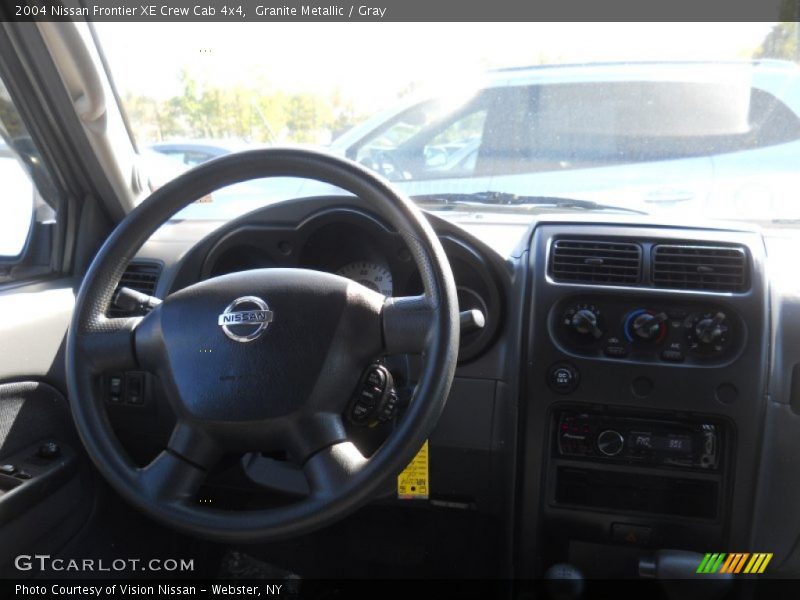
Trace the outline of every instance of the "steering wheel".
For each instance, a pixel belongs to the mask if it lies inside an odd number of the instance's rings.
[[[365,504],[408,464],[433,429],[445,404],[456,366],[459,330],[456,290],[449,264],[438,238],[419,209],[384,180],[354,162],[321,153],[296,149],[261,149],[224,156],[194,168],[160,188],[126,216],[99,250],[81,285],[67,339],[67,377],[72,414],[85,448],[100,472],[123,497],[154,519],[189,533],[224,542],[262,542],[294,536],[325,526]],[[208,279],[170,294],[144,318],[106,318],[106,313],[122,273],[138,249],[163,222],[192,201],[225,186],[261,177],[302,177],[330,183],[365,199],[402,235],[425,284],[423,295],[388,298],[340,276],[303,269],[257,269]],[[207,474],[225,454],[284,450],[301,466],[311,493],[293,504],[256,510],[222,510],[199,505],[195,497]],[[147,370],[159,378],[177,418],[166,448],[148,465],[140,469],[131,461],[113,433],[104,408],[99,383],[102,374],[111,370]],[[394,353],[421,353],[422,367],[410,405],[394,431],[371,457],[365,458],[347,436],[342,418],[365,368],[378,356]]]

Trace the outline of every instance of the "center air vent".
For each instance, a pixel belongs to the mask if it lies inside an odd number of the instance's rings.
[[[652,276],[655,287],[730,292],[737,292],[746,290],[748,286],[746,250],[739,246],[677,245],[656,245],[653,249]]]
[[[641,279],[642,250],[638,244],[625,242],[586,240],[571,240],[561,239],[555,241],[552,246],[550,272],[553,279],[557,281],[604,284],[609,285],[630,285],[639,283]]]
[[[126,287],[151,296],[155,294],[157,284],[161,270],[160,264],[149,262],[132,262],[128,266],[122,276],[114,294],[122,287]],[[107,316],[111,318],[137,316],[144,313],[138,313],[134,314],[112,305],[107,312]]]

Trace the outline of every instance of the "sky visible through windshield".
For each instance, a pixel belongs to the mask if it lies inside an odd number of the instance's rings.
[[[459,79],[487,69],[552,63],[633,60],[726,60],[750,58],[771,28],[771,23],[565,23],[379,23],[181,24],[159,23],[151,24],[99,23],[95,24],[122,94],[142,95],[162,100],[181,93],[181,73],[184,69],[199,80],[223,86],[258,85],[287,92],[338,93],[352,101],[359,112],[370,113],[385,107],[411,86],[424,86],[444,79]]]

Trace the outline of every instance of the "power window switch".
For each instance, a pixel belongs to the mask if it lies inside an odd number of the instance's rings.
[[[126,380],[126,394],[128,403],[134,405],[140,405],[144,404],[144,381],[142,373],[128,373]]]
[[[110,396],[118,396],[121,394],[123,381],[122,377],[118,376],[111,376],[109,379],[109,388],[108,388]]]

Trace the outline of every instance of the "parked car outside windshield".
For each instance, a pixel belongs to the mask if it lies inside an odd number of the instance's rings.
[[[586,199],[649,211],[685,207],[730,218],[755,216],[769,209],[795,215],[794,189],[800,186],[795,164],[800,152],[800,67],[780,60],[723,64],[629,63],[530,68],[489,74],[493,81],[462,105],[443,112],[437,110],[441,103],[436,98],[398,107],[394,113],[353,129],[334,142],[331,149],[378,171],[414,197],[454,191],[478,194],[489,190],[513,194]]]
[[[209,79],[204,90],[182,73],[185,96],[170,99],[171,114],[159,116],[157,129],[151,116],[138,125],[152,138],[147,149],[175,158],[183,170],[232,151],[267,145],[312,147],[352,159],[388,179],[409,196],[425,201],[445,195],[457,195],[461,202],[525,204],[525,198],[561,198],[591,201],[625,210],[765,222],[790,222],[800,218],[798,159],[800,155],[800,64],[791,60],[754,58],[638,61],[634,56],[610,62],[548,63],[492,69],[479,74],[446,73],[437,86],[422,86],[398,80],[399,96],[376,111],[360,112],[354,107],[359,95],[379,92],[363,80],[352,90],[337,81],[352,81],[351,68],[342,63],[341,72],[319,74],[331,90],[325,96],[265,85],[233,88]],[[282,178],[214,194],[214,201],[194,204],[177,215],[181,219],[228,219],[270,202],[341,191],[317,182]],[[193,115],[203,92],[225,118],[213,129],[209,115]],[[162,126],[165,121],[182,135],[173,135]],[[491,55],[494,48],[487,50],[487,62],[501,62]],[[223,129],[237,132],[226,141]],[[253,72],[253,80],[268,79],[260,73]],[[742,46],[737,55],[755,52]]]
[[[149,145],[148,150],[161,154],[175,161],[186,168],[190,168],[219,157],[238,151],[245,150],[251,147],[249,143],[229,140],[208,140],[200,139],[182,141],[160,142]]]

